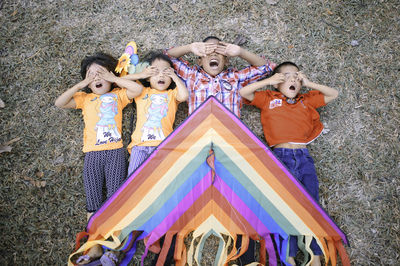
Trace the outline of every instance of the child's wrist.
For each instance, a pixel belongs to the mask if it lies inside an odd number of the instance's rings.
[[[246,51],[245,49],[239,46],[240,50],[239,48],[239,55],[237,56],[242,57],[243,57]]]
[[[302,85],[306,87],[314,86],[313,85],[313,83],[311,81],[307,80],[303,80]]]
[[[72,90],[73,90],[77,92],[78,91],[85,88],[87,86],[83,86],[80,84],[78,84],[74,86],[73,85]]]

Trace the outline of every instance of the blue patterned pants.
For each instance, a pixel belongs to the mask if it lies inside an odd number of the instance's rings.
[[[87,152],[85,155],[84,164],[84,184],[86,195],[87,212],[95,212],[100,208],[103,202],[103,186],[105,181],[107,192],[107,198],[111,197],[113,194],[120,186],[123,182],[126,176],[126,162],[125,151],[124,147],[119,149]]]

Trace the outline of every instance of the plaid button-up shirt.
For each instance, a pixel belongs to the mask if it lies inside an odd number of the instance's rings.
[[[188,105],[190,114],[204,102],[210,95],[215,97],[237,116],[240,117],[240,111],[243,105],[242,98],[239,93],[239,89],[253,82],[266,75],[272,73],[273,67],[271,63],[259,67],[249,66],[241,70],[238,70],[231,68],[226,69],[216,76],[213,77],[207,73],[198,65],[190,66],[188,62],[184,60],[170,57],[173,63],[178,76],[184,81],[189,92]]]

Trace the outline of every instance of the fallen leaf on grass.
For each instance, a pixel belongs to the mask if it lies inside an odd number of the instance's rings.
[[[179,6],[176,4],[172,4],[170,5],[171,9],[175,12],[178,12],[179,10]]]
[[[42,178],[44,175],[44,173],[40,171],[38,171],[37,173],[36,171],[36,175],[38,178]]]
[[[39,188],[47,186],[46,185],[46,181],[43,181],[35,180],[27,176],[24,176],[24,180],[29,182],[32,185]]]
[[[12,148],[11,146],[0,145],[0,153],[7,152],[11,152]]]
[[[0,153],[7,152],[11,152],[12,148],[10,145],[15,142],[19,141],[22,138],[20,137],[16,138],[15,138],[9,141],[2,144],[0,144]]]
[[[0,108],[4,108],[5,106],[4,101],[3,103],[2,99],[0,99]]]
[[[278,1],[279,0],[267,0],[266,2],[271,5],[275,5]]]

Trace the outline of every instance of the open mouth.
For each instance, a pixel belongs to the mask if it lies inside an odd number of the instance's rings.
[[[289,90],[295,91],[296,90],[295,86],[291,85],[289,88]]]
[[[212,67],[218,67],[219,64],[218,60],[214,59],[210,60],[209,66]]]
[[[160,80],[159,82],[158,80],[158,84],[163,85],[165,84],[165,81]]]
[[[96,88],[100,88],[104,85],[102,83],[98,83],[95,85]]]

